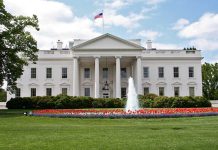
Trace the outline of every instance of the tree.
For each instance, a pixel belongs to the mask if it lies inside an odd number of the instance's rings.
[[[7,81],[7,90],[11,91],[12,93],[16,87],[16,80],[21,76],[23,71],[23,67],[29,63],[27,62],[34,62],[38,59],[37,58],[36,52],[38,52],[37,45],[37,43],[32,36],[26,29],[30,27],[35,29],[38,31],[39,29],[38,24],[38,20],[36,15],[31,16],[33,17],[19,16],[15,16],[7,12],[3,3],[3,0],[0,0],[0,88],[3,84],[3,80]]]
[[[206,63],[202,65],[202,74],[203,90],[203,95],[208,99],[213,100],[218,99],[218,63],[212,64]]]
[[[7,98],[7,93],[4,89],[0,88],[0,102],[5,102]]]

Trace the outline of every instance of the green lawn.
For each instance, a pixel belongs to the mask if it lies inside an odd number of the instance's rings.
[[[74,149],[83,150],[85,149],[90,150],[99,149],[104,150],[108,149],[117,150],[117,149],[134,150],[140,149],[145,150],[154,149],[169,150],[173,149],[190,150],[209,150],[218,150],[218,117],[181,118],[163,119],[82,119],[60,118],[32,117],[23,116],[21,110],[0,110],[0,150],[8,149],[13,150],[34,150],[34,149],[38,150],[47,149],[45,150],[67,149],[71,150]]]

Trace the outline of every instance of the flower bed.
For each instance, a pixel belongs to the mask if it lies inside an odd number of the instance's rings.
[[[137,111],[131,112],[132,111],[126,112],[122,109],[52,109],[34,110],[28,114],[32,116],[37,116],[58,117],[62,117],[83,118],[158,118],[179,117],[187,117],[208,116],[218,116],[218,108],[160,108],[152,109],[146,108],[148,109],[141,109]]]

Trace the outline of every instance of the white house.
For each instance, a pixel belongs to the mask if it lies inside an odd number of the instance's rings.
[[[139,39],[131,40],[126,40],[107,33],[96,38],[88,40],[75,39],[74,41],[69,43],[69,49],[63,49],[61,40],[57,42],[57,48],[49,50],[40,50],[38,53],[38,59],[37,64],[30,63],[24,70],[23,75],[17,81],[17,85],[18,89],[15,95],[8,96],[8,99],[15,96],[20,97],[55,95],[63,93],[74,96],[109,97],[116,97],[118,98],[126,96],[128,83],[128,77],[132,76],[134,80],[136,89],[138,94],[154,93],[158,95],[173,96],[189,96],[187,95],[202,96],[202,91],[201,62],[202,58],[200,50],[164,50],[152,48],[152,43],[148,40],[146,48],[142,47]]]

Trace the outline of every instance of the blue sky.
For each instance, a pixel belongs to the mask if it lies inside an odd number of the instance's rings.
[[[153,46],[159,49],[174,49],[194,46],[197,48],[202,50],[202,55],[205,62],[218,62],[218,0],[48,0],[21,0],[17,1],[11,0],[5,0],[6,9],[10,12],[17,15],[29,15],[36,14],[39,18],[41,30],[39,32],[31,31],[38,42],[40,49],[50,49],[58,39],[62,40],[67,45],[68,41],[71,41],[75,38],[92,38],[102,34],[102,19],[93,20],[94,16],[103,10],[104,10],[105,33],[107,32],[126,39],[138,38],[142,39],[142,44],[145,45],[146,40],[152,39],[153,43]]]

